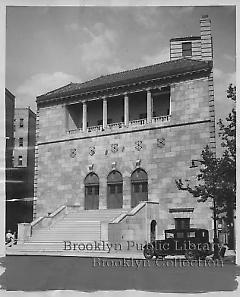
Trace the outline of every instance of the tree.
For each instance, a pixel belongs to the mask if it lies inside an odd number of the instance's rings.
[[[230,84],[227,92],[227,97],[234,102],[234,106],[226,119],[226,124],[220,119],[218,123],[220,130],[219,136],[221,137],[222,141],[221,145],[225,149],[221,158],[223,166],[225,166],[224,176],[223,180],[224,182],[223,186],[226,192],[225,199],[225,210],[224,208],[226,214],[225,219],[228,226],[229,232],[229,243],[230,247],[234,248],[235,243],[234,236],[234,217],[236,206],[236,105],[236,86]]]
[[[229,242],[230,248],[234,248],[234,212],[236,205],[236,112],[235,105],[231,112],[227,117],[225,123],[220,119],[218,123],[220,130],[219,135],[222,141],[221,145],[224,149],[222,156],[218,157],[211,151],[208,145],[203,149],[199,162],[201,163],[200,173],[197,174],[197,185],[192,185],[188,184],[184,185],[182,179],[176,180],[177,189],[187,191],[200,202],[204,202],[211,199],[213,203],[214,234],[214,243],[217,243],[217,220],[220,213],[222,217],[224,217],[228,225],[229,231]],[[235,102],[236,102],[236,87],[233,87],[230,83],[227,93],[227,97]],[[217,252],[215,249],[215,257]]]

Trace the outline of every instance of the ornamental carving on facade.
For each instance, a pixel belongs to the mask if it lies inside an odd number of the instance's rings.
[[[159,148],[163,148],[165,145],[165,138],[163,137],[159,138],[157,140],[157,145]]]
[[[139,151],[143,148],[143,144],[142,141],[136,141],[135,144],[135,149]]]
[[[95,150],[96,150],[95,146],[91,147],[89,149],[89,155],[92,156],[95,154]]]
[[[115,153],[118,151],[118,144],[111,144],[111,150],[114,154]]]
[[[70,156],[71,158],[75,158],[76,156],[76,148],[72,148],[71,150],[70,148]]]

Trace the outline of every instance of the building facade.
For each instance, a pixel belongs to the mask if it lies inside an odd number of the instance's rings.
[[[15,100],[15,96],[7,89],[5,89],[5,129],[6,143],[5,156],[6,176],[5,174],[6,180],[6,198],[7,200],[12,197],[12,189],[13,191],[11,184],[12,177],[13,159],[14,137],[14,122]]]
[[[199,168],[191,167],[192,160],[198,159],[205,145],[210,144],[212,150],[215,151],[215,125],[212,71],[213,61],[210,20],[205,15],[200,21],[201,35],[196,37],[175,38],[170,41],[170,61],[104,76],[79,84],[73,83],[38,97],[37,98],[37,141],[35,159],[35,189],[34,218],[50,214],[62,205],[78,206],[80,210],[107,209],[122,209],[129,213],[128,217],[108,226],[108,237],[109,241],[134,240],[148,240],[154,230],[154,237],[161,238],[165,229],[171,228],[199,227],[209,229],[212,236],[212,223],[210,205],[206,203],[199,203],[188,193],[177,190],[175,179],[193,180]],[[138,212],[138,207],[142,206],[142,201],[148,201],[151,206],[147,212]]]
[[[33,218],[33,207],[34,185],[35,146],[36,134],[36,114],[29,108],[15,108],[14,120],[12,120],[13,130],[13,147],[12,160],[11,181],[10,185],[11,189],[11,194],[8,199],[12,200],[8,202],[6,211],[7,215],[7,227],[17,232],[17,224],[24,222],[31,222]]]

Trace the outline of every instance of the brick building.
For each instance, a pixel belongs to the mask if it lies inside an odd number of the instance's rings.
[[[14,136],[14,122],[15,100],[15,96],[7,89],[5,89],[5,124],[6,122],[5,128],[6,144],[5,155],[6,177],[6,199],[8,199],[12,197],[12,187],[11,185],[13,162],[12,163],[13,158]]]
[[[175,178],[193,179],[199,169],[191,166],[192,160],[198,159],[204,146],[208,143],[215,152],[215,125],[212,69],[213,65],[213,52],[210,21],[207,16],[203,16],[200,21],[201,35],[170,39],[170,61],[99,77],[84,83],[73,83],[37,97],[37,141],[35,163],[35,192],[34,215],[37,219],[31,226],[35,239],[42,239],[37,236],[38,230],[54,221],[56,229],[59,223],[57,219],[60,213],[64,213],[64,218],[78,216],[78,220],[82,220],[82,224],[71,236],[83,229],[84,217],[87,222],[87,213],[97,214],[90,220],[97,221],[101,212],[109,213],[114,210],[118,210],[110,220],[99,220],[100,224],[93,228],[100,228],[99,234],[91,239],[118,241],[132,240],[139,241],[148,240],[152,237],[161,238],[165,229],[177,227],[200,227],[208,229],[212,237],[212,223],[210,205],[206,203],[198,203],[190,194],[176,189]],[[47,229],[43,238],[67,239],[62,235],[49,235]],[[84,233],[79,240],[90,240]],[[85,233],[90,233],[90,228]]]
[[[35,146],[36,134],[36,114],[29,108],[15,108],[14,122],[12,119],[12,124],[14,128],[13,137],[12,167],[11,174],[11,181],[10,185],[11,189],[11,195],[8,196],[10,200],[7,204],[6,210],[7,218],[7,227],[17,232],[17,224],[24,222],[31,222],[33,218],[33,207],[34,185]]]

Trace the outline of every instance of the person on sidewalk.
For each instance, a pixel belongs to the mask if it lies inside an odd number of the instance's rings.
[[[8,230],[8,232],[6,234],[5,238],[5,242],[7,246],[12,246],[13,243],[14,245],[14,236],[11,231],[12,230]]]

